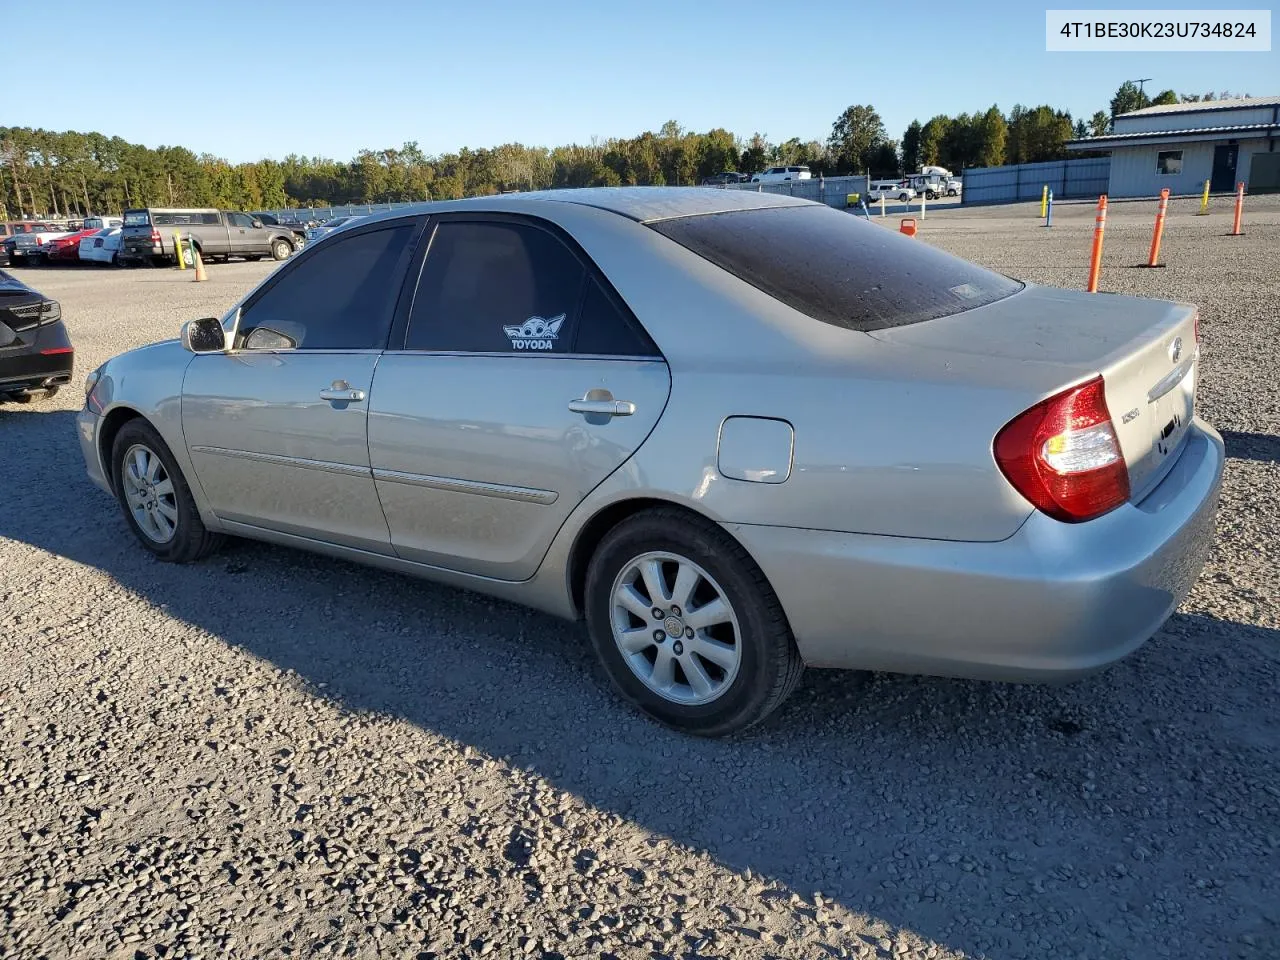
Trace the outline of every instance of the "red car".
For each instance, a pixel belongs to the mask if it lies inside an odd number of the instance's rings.
[[[79,262],[79,244],[81,238],[97,233],[97,228],[78,231],[72,234],[45,242],[42,246],[46,262]]]

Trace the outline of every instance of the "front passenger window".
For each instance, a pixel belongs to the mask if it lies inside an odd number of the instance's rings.
[[[384,350],[407,264],[415,225],[410,223],[331,240],[283,270],[278,280],[242,310],[237,335],[238,349]]]

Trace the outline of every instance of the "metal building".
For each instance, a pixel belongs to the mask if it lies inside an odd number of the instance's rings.
[[[1116,116],[1109,135],[1068,141],[1067,150],[1072,153],[1103,151],[1111,153],[1108,195],[1114,197],[1156,196],[1166,186],[1174,196],[1199,194],[1208,179],[1212,193],[1232,192],[1242,180],[1250,192],[1280,190],[1280,95],[1187,103],[1151,107]]]

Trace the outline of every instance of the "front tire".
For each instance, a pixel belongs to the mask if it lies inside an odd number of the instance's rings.
[[[169,562],[186,563],[201,559],[214,551],[221,543],[221,536],[208,531],[201,520],[189,487],[170,450],[158,432],[141,418],[129,421],[118,432],[113,443],[111,456],[113,485],[127,523],[141,544],[159,559]]]
[[[293,247],[287,240],[280,239],[273,242],[271,246],[271,254],[274,260],[279,261],[287,260],[293,251]]]
[[[664,508],[640,513],[622,522],[602,539],[588,567],[585,589],[586,618],[593,646],[613,684],[627,700],[658,721],[688,733],[711,737],[737,732],[765,719],[791,694],[804,668],[780,604],[762,571],[739,544],[717,525],[679,510]]]

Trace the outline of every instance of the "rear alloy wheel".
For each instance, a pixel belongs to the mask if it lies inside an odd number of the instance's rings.
[[[155,429],[143,420],[135,418],[124,425],[115,438],[112,450],[112,475],[118,499],[128,523],[142,545],[159,558],[170,562],[183,563],[197,560],[211,552],[221,543],[221,536],[208,532],[201,520],[188,486],[168,447]]]
[[[723,736],[763,720],[787,698],[804,668],[780,605],[763,574],[741,546],[716,525],[678,510],[658,509],[629,518],[604,537],[589,565],[585,592],[588,627],[594,647],[613,683],[627,699],[663,723],[700,736]]]
[[[286,241],[281,239],[273,242],[271,248],[272,258],[277,261],[282,261],[288,259],[293,250],[292,246]]]

